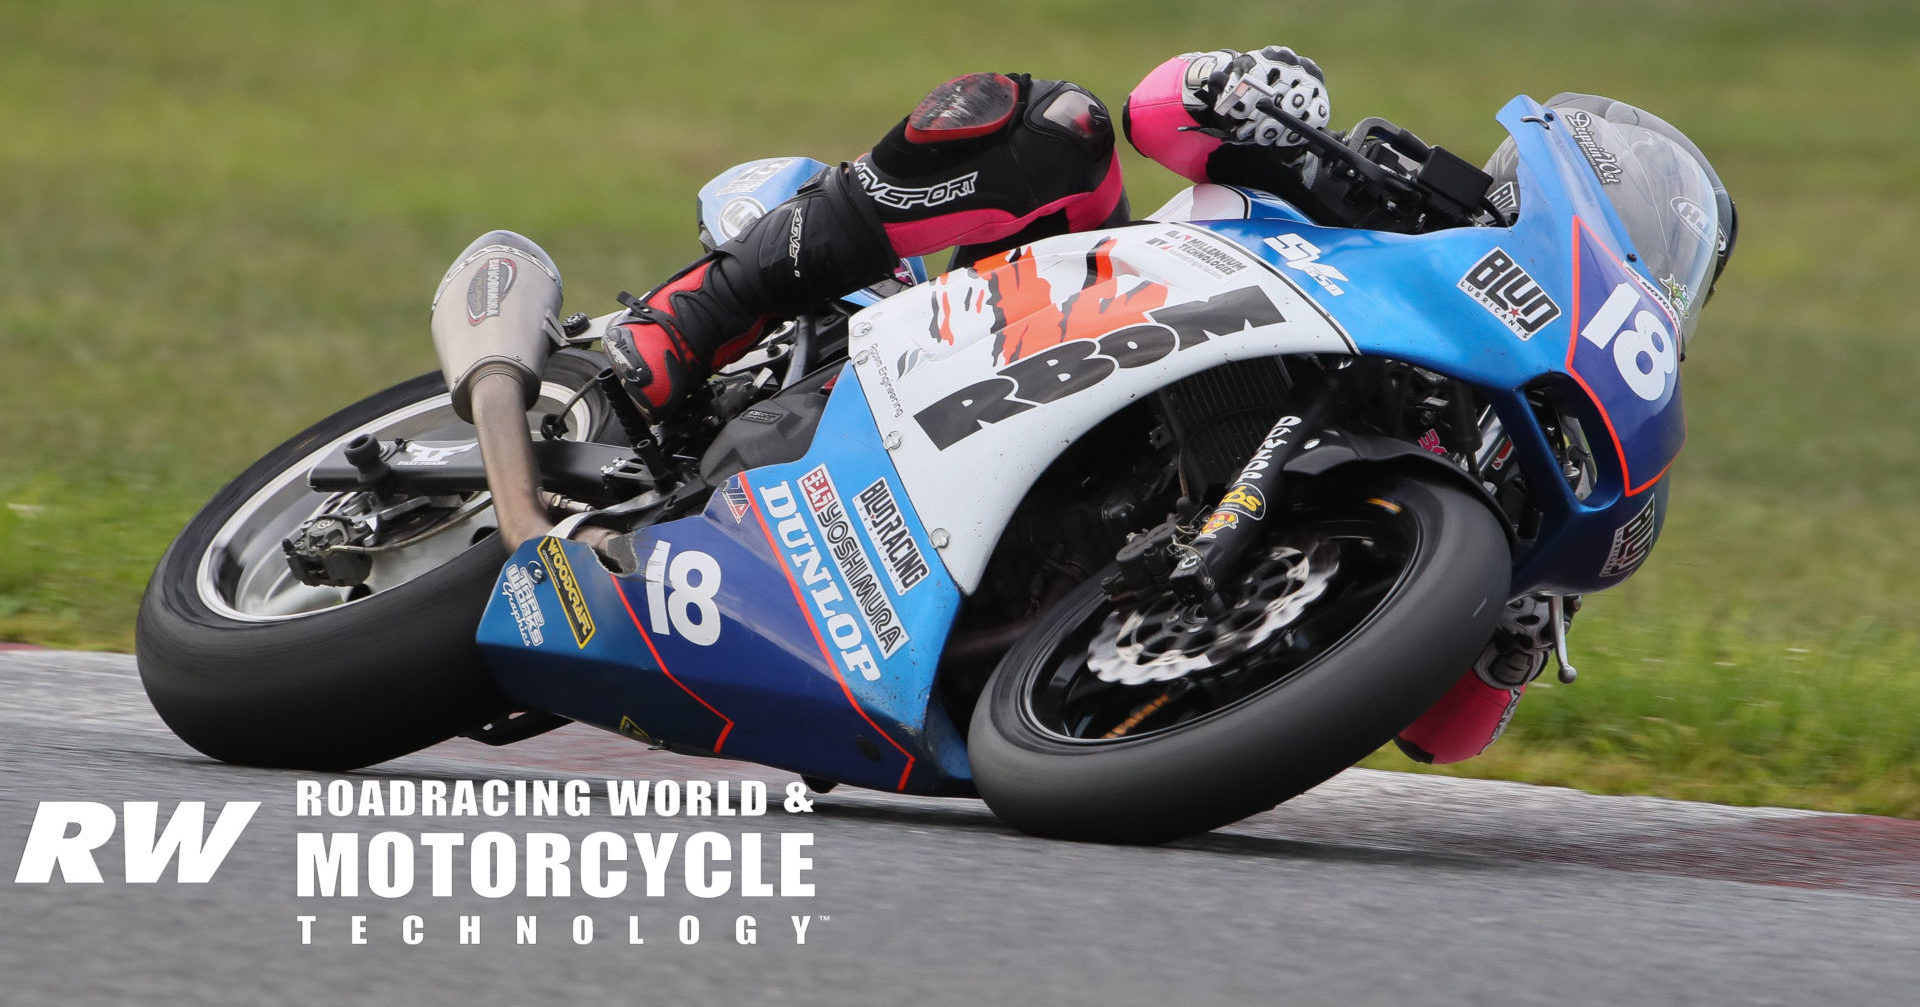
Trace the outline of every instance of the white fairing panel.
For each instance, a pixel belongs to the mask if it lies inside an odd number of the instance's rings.
[[[1059,453],[1103,419],[1176,379],[1231,361],[1294,353],[1353,353],[1345,333],[1312,302],[1248,251],[1200,227],[1158,223],[1055,237],[993,257],[901,293],[852,317],[850,353],[864,392],[907,491],[957,585],[969,593],[976,588],[1002,529],[1035,480]]]
[[[1251,214],[1251,201],[1241,191],[1226,186],[1208,183],[1202,183],[1181,190],[1145,219],[1156,221],[1180,221],[1246,219]]]

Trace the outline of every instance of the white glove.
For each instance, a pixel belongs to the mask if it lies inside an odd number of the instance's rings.
[[[1219,117],[1221,130],[1238,142],[1281,147],[1302,144],[1302,136],[1255,106],[1261,99],[1270,98],[1276,106],[1313,126],[1324,128],[1330,123],[1330,104],[1324,74],[1316,63],[1283,46],[1269,46],[1255,52],[1236,54],[1229,50],[1211,54],[1213,69],[1195,90],[1195,96]]]

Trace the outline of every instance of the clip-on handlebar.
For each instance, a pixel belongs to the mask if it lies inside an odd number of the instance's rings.
[[[1333,174],[1350,180],[1347,197],[1350,202],[1365,193],[1387,213],[1419,230],[1470,225],[1479,212],[1490,212],[1496,221],[1502,215],[1485,199],[1493,181],[1489,175],[1441,147],[1427,145],[1412,133],[1381,119],[1368,119],[1352,145],[1280,108],[1269,93],[1254,106],[1294,131],[1308,148],[1328,162]],[[1418,165],[1410,176],[1368,157],[1366,141],[1377,137],[1402,156]]]

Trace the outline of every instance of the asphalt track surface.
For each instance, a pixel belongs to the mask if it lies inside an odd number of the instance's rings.
[[[0,655],[0,1004],[913,1004],[1792,1004],[1920,1004],[1920,822],[1583,795],[1574,791],[1352,771],[1305,797],[1225,830],[1160,849],[1112,848],[1036,840],[1009,832],[979,804],[835,791],[801,815],[779,810],[787,775],[750,766],[674,757],[580,726],[502,750],[458,740],[355,776],[355,780],[766,779],[772,808],[765,818],[615,818],[598,798],[591,818],[295,818],[295,774],[218,766],[173,739],[147,705],[128,657],[22,651]],[[296,898],[295,832],[409,832],[633,832],[812,832],[814,898],[693,898],[675,874],[662,897],[480,898],[462,878],[450,897],[431,897],[424,880],[405,898]],[[103,885],[12,883],[39,801],[159,801],[163,823],[174,801],[262,801],[256,815],[210,884],[125,884],[118,835],[98,851]],[[569,930],[578,914],[595,918],[595,941],[576,946]],[[460,916],[481,916],[481,944],[458,944]],[[518,915],[538,916],[538,943],[514,943]],[[676,938],[682,915],[701,918],[701,940],[688,947]],[[734,943],[735,918],[756,917],[759,944]],[[401,942],[402,918],[421,916],[422,944]],[[813,915],[805,945],[794,944],[790,915]],[[367,945],[350,944],[351,916],[367,916]],[[302,945],[296,915],[316,915],[312,945]]]

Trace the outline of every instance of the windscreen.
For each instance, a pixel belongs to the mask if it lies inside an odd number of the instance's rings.
[[[1632,106],[1592,96],[1567,94],[1549,101],[1563,127],[1585,157],[1625,227],[1639,268],[1680,319],[1682,346],[1690,339],[1715,277],[1717,255],[1726,240],[1729,222],[1722,219],[1716,183],[1692,149],[1660,130],[1673,128]],[[1513,179],[1518,151],[1508,138],[1489,161],[1488,172],[1498,178]]]
[[[1712,183],[1695,157],[1672,139],[1643,126],[1610,121],[1583,109],[1564,109],[1559,115],[1592,167],[1620,217],[1644,269],[1681,319],[1682,343],[1692,335],[1711,283],[1722,229]]]

